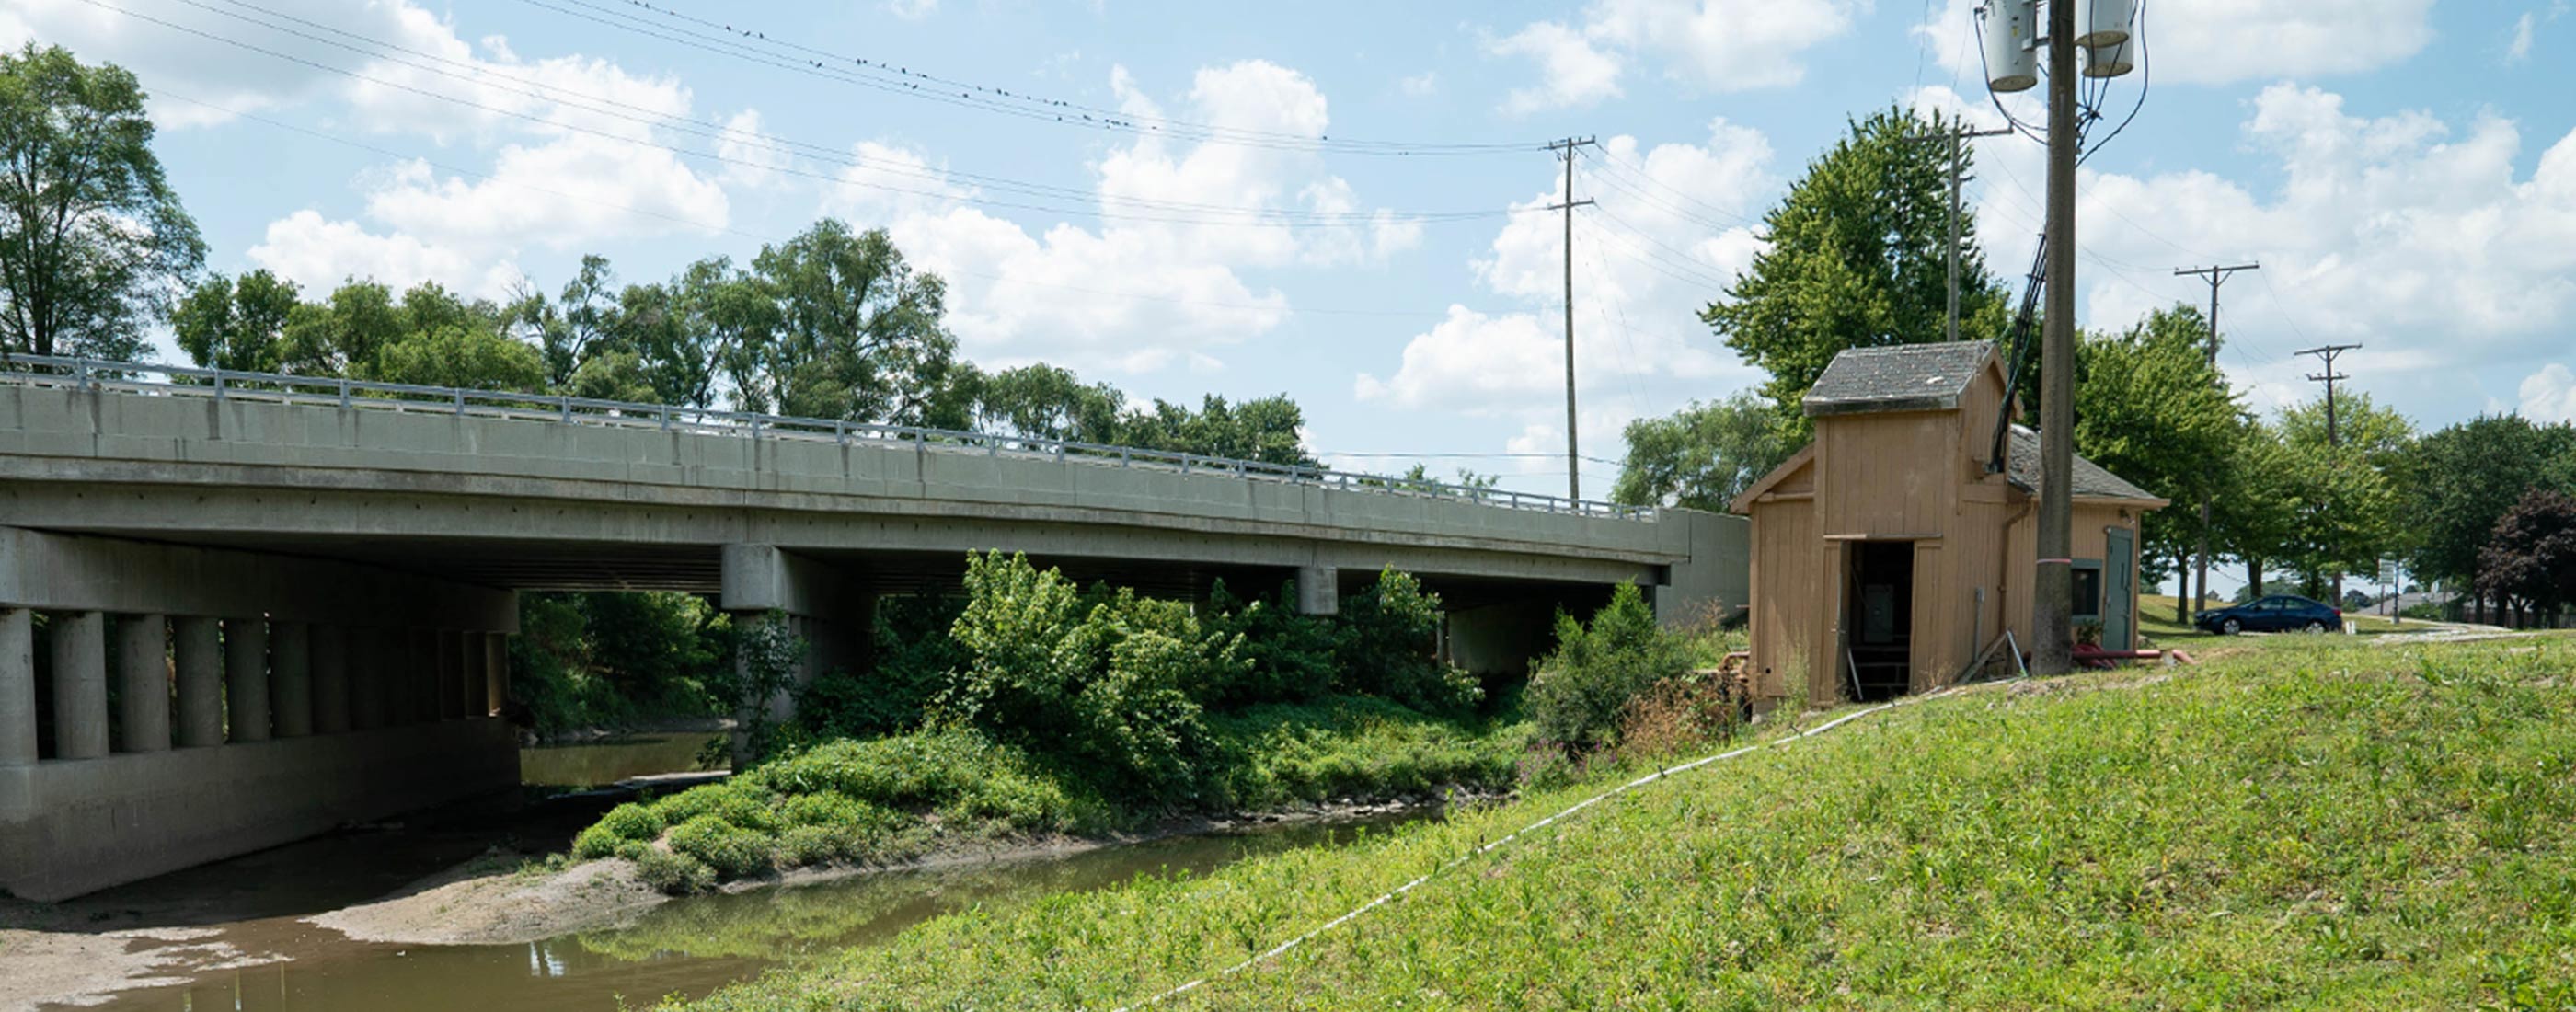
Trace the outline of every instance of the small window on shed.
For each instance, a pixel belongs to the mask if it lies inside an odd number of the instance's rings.
[[[2072,615],[2076,620],[2093,619],[2097,620],[2101,617],[2102,577],[2102,563],[2097,560],[2075,560],[2073,567]]]

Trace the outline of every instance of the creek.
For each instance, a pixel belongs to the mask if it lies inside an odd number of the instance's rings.
[[[1208,872],[1245,857],[1299,847],[1330,846],[1437,813],[1426,810],[1352,821],[1284,822],[1249,830],[1159,839],[1009,862],[856,875],[813,884],[675,899],[617,926],[513,945],[401,946],[358,941],[302,920],[315,913],[371,899],[419,876],[498,848],[535,852],[563,849],[572,834],[621,797],[611,791],[519,799],[407,825],[368,827],[175,874],[75,901],[63,914],[96,922],[98,930],[142,930],[130,945],[157,947],[153,983],[117,992],[89,1008],[162,1011],[219,1008],[250,1010],[607,1010],[648,1006],[665,996],[699,996],[777,965],[889,939],[912,924],[974,904],[1003,905],[1122,883],[1140,875]],[[583,754],[539,757],[529,772],[559,783],[637,775],[656,762],[618,749],[692,756],[702,734],[579,748]]]

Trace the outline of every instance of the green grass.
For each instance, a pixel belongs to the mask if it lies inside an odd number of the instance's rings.
[[[2113,672],[1969,691],[1899,707],[1824,735],[1664,780],[1478,858],[1265,966],[1182,994],[1164,1008],[2539,1008],[2576,1005],[2576,638],[2549,637],[2508,642],[2375,648],[2338,638],[2295,651],[2244,651],[2196,668]],[[1599,780],[1336,850],[1307,850],[1244,861],[1205,878],[1177,877],[936,918],[881,946],[848,951],[719,992],[689,1009],[1114,1008],[1230,965],[1599,788]]]
[[[954,843],[1096,834],[1141,827],[1172,810],[1122,805],[1103,797],[1077,773],[967,729],[946,729],[870,739],[832,741],[723,780],[647,802],[620,805],[574,839],[574,858],[616,857],[638,861],[655,887],[682,893],[774,870],[819,865],[897,864]],[[1530,738],[1507,700],[1501,717],[1461,720],[1431,717],[1379,699],[1330,696],[1312,703],[1263,705],[1208,719],[1213,751],[1195,813],[1226,814],[1344,798],[1379,800],[1461,787],[1481,791],[1508,790]]]

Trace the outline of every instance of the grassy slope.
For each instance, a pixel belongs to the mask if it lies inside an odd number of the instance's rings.
[[[2235,1007],[2422,1008],[2576,1001],[2576,754],[2576,638],[2378,649],[2336,639],[2299,651],[2248,649],[2183,672],[2122,672],[1964,693],[1901,707],[1826,735],[1673,778],[1485,856],[1259,970],[1190,992],[1164,1007]],[[716,994],[698,1008],[1111,1008],[1244,958],[1588,792],[1578,787],[1337,851],[1304,851],[1244,862],[1205,879],[1164,880],[939,918],[882,947],[858,950]]]

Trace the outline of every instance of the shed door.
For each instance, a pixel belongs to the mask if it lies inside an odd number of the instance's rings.
[[[2102,585],[2103,646],[2107,649],[2125,650],[2134,648],[2134,605],[2135,553],[2133,547],[2134,533],[2127,527],[2106,528],[2106,546]]]

